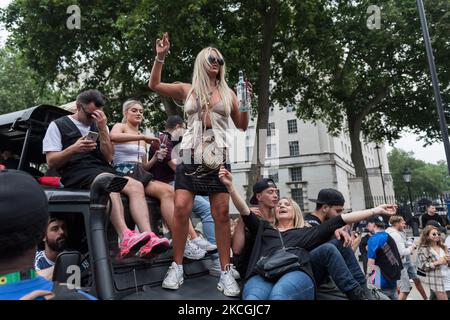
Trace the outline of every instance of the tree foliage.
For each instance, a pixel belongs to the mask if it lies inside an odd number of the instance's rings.
[[[391,174],[393,178],[394,186],[394,190],[397,198],[402,199],[409,199],[407,184],[404,182],[402,174],[406,167],[412,171],[411,177],[412,177],[410,186],[413,199],[431,195],[435,196],[440,195],[442,192],[450,190],[450,178],[447,171],[447,167],[445,162],[441,161],[436,164],[431,164],[414,158],[414,154],[412,152],[408,152],[395,148],[388,153],[388,160]]]
[[[36,71],[25,65],[22,58],[18,53],[5,49],[0,49],[0,114],[2,114],[24,109],[40,104],[58,104],[59,97],[56,91],[45,83]]]

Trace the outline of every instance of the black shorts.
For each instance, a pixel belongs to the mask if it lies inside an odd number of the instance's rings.
[[[189,175],[197,170],[201,165],[197,164],[188,164],[182,163],[177,166],[175,174],[175,189],[182,189],[190,191],[197,195],[208,195],[211,193],[228,193],[226,186],[220,181],[218,176],[219,168],[213,171],[202,177],[198,177],[197,175]],[[224,164],[226,169],[231,172],[231,168],[230,164]]]

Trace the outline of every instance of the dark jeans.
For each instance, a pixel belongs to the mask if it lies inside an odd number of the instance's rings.
[[[365,277],[361,270],[354,254],[351,248],[344,248],[339,240],[332,240],[310,251],[310,256],[314,275],[317,285],[329,274],[342,292],[347,292],[359,286],[362,286],[366,284]]]
[[[348,268],[351,273],[356,281],[362,286],[366,286],[366,280],[365,275],[359,264],[359,263],[351,247],[344,247],[341,241],[336,239],[334,239],[328,242],[335,245],[343,257]]]

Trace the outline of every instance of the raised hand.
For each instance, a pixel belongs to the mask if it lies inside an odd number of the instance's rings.
[[[229,189],[232,187],[232,177],[231,173],[228,170],[227,171],[223,165],[220,167],[219,174],[219,178],[222,183]]]
[[[107,120],[106,116],[104,112],[100,110],[96,110],[92,112],[92,116],[95,120],[100,131],[101,130],[106,130],[107,126]]]
[[[159,39],[159,37],[156,41],[156,52],[158,57],[162,59],[165,57],[170,47],[169,36],[167,32],[166,31],[163,35],[162,39]]]
[[[377,207],[373,209],[376,215],[380,214],[390,216],[396,215],[397,205],[393,204],[382,204],[384,205],[377,206]]]

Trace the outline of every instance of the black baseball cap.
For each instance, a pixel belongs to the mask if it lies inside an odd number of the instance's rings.
[[[427,220],[426,226],[431,225],[438,229],[440,233],[446,233],[446,228],[439,223],[438,221],[434,220],[429,220],[428,222]]]
[[[12,258],[21,256],[25,251],[36,247],[42,240],[49,219],[48,208],[48,201],[44,190],[32,176],[25,172],[16,170],[0,170],[0,244],[0,260],[7,261]]]
[[[318,204],[335,205],[344,205],[345,201],[344,197],[341,192],[335,189],[329,188],[325,189],[320,190],[317,199],[309,199],[309,200]]]
[[[258,201],[256,197],[256,194],[261,192],[269,188],[276,188],[277,190],[277,187],[275,183],[272,179],[265,178],[261,180],[254,184],[253,189],[253,195],[250,200],[250,204],[257,205],[258,203]]]
[[[367,220],[368,223],[374,223],[375,225],[376,226],[380,228],[386,229],[388,226],[383,217],[384,216],[378,215],[376,215]]]
[[[12,230],[20,230],[24,224],[27,225],[41,222],[42,221],[48,222],[49,217],[48,210],[48,201],[43,189],[35,179],[29,174],[23,171],[9,170],[0,170],[0,233]]]

